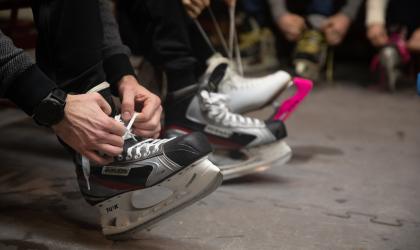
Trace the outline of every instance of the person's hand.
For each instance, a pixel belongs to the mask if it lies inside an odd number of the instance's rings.
[[[381,47],[387,44],[389,39],[384,25],[382,24],[372,24],[368,26],[367,31],[367,36],[371,43],[376,47]]]
[[[284,34],[287,40],[292,41],[296,41],[300,36],[306,27],[306,26],[304,18],[298,15],[288,13],[281,16],[278,21],[277,24],[279,28]]]
[[[118,84],[119,91],[122,102],[121,109],[122,119],[125,121],[129,121],[134,113],[137,107],[141,106],[141,107],[132,128],[133,133],[139,136],[147,138],[158,138],[161,129],[161,125],[160,121],[162,112],[162,108],[160,98],[149,91],[140,85],[134,76],[127,75],[120,80]]]
[[[72,95],[68,95],[66,100],[65,115],[62,121],[52,127],[57,136],[79,153],[91,160],[102,165],[109,164],[112,160],[112,156],[118,156],[123,150],[123,136],[126,130],[124,126],[119,122],[108,116],[111,114],[111,107],[99,93],[88,93],[90,94]]]
[[[229,7],[233,7],[236,6],[236,2],[238,1],[234,0],[225,0],[225,2]]]
[[[350,26],[351,22],[350,18],[343,14],[339,13],[328,18],[323,25],[322,29],[326,37],[327,43],[330,45],[337,45],[341,43],[345,36]]]
[[[411,36],[407,43],[407,46],[409,50],[417,52],[420,52],[420,28],[419,28],[415,30],[415,31]]]
[[[182,2],[189,16],[194,19],[198,17],[204,9],[210,5],[210,0],[182,0]]]

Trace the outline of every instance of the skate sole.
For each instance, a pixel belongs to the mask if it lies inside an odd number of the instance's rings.
[[[245,155],[251,155],[251,157],[245,161],[236,164],[222,165],[220,167],[223,177],[224,181],[240,177],[254,173],[264,171],[272,167],[273,164],[279,165],[284,165],[290,160],[292,155],[292,151],[284,140],[274,143],[248,149],[243,150]]]
[[[132,239],[134,234],[142,230],[147,229],[168,217],[212,193],[222,182],[223,178],[219,169],[208,160],[204,159],[187,167],[167,180],[157,185],[171,187],[175,185],[175,183],[183,183],[181,189],[175,191],[173,195],[167,199],[160,202],[152,207],[146,209],[129,211],[127,216],[135,214],[141,214],[136,217],[141,218],[143,214],[148,213],[144,216],[148,218],[143,221],[139,220],[123,228],[110,228],[104,227],[103,231],[106,237],[111,240],[125,240]],[[130,204],[135,191],[124,193],[125,197],[119,197],[116,199],[123,199]],[[200,190],[200,192],[194,193],[194,190]]]

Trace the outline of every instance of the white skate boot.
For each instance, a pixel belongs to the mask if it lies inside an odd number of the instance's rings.
[[[235,113],[243,113],[260,109],[265,106],[268,105],[286,89],[293,85],[291,77],[286,71],[278,71],[265,77],[255,78],[245,78],[236,73],[228,59],[216,54],[207,60],[208,67],[203,77],[203,82],[208,82],[211,75],[214,77],[216,73],[219,79],[217,85],[213,86],[216,92],[228,95],[229,99],[227,104],[230,110]]]

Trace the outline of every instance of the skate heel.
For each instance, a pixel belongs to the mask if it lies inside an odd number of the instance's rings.
[[[224,160],[221,156],[215,157],[213,154],[214,160],[217,164],[223,165],[221,171],[223,175],[223,181],[228,180],[236,178],[242,176],[250,174],[264,171],[271,167],[275,164],[278,165],[283,165],[291,159],[292,153],[291,149],[284,140],[280,140],[273,143],[267,144],[246,149],[245,148],[235,154],[243,156],[236,161],[232,161],[231,157],[227,157]]]
[[[136,232],[148,228],[165,218],[203,198],[215,190],[222,183],[222,176],[218,167],[212,164],[206,157],[194,163],[166,179],[162,182],[146,189],[132,191],[114,197],[96,205],[99,209],[102,217],[101,221],[103,232],[107,238],[114,240],[120,240],[131,239]]]

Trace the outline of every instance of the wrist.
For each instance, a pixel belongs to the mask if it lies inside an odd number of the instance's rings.
[[[42,126],[51,127],[56,124],[60,122],[64,118],[65,106],[66,108],[67,93],[62,90],[58,88],[54,88],[35,108],[33,118],[37,124]]]
[[[131,64],[128,56],[124,54],[116,54],[104,59],[103,65],[107,80],[110,84],[111,86],[112,92],[114,95],[118,95],[118,82],[125,76],[130,75],[135,76],[135,72]]]

